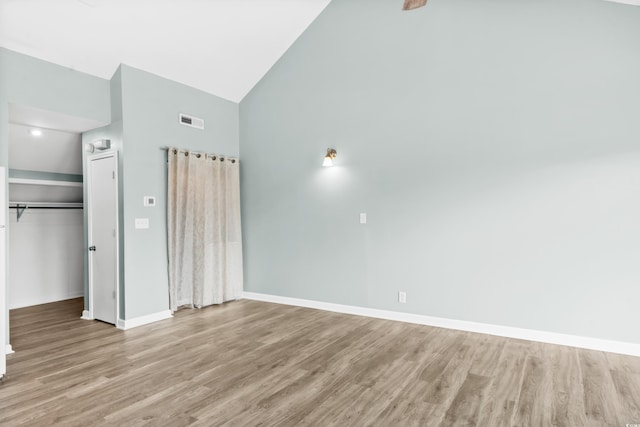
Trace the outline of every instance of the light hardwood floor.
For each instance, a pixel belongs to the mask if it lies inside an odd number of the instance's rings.
[[[101,322],[79,320],[83,302],[77,299],[11,311],[11,340],[16,353],[8,357],[8,374],[0,385],[0,425],[115,425],[286,426],[365,425],[388,426],[623,426],[627,423],[640,423],[640,358],[490,336],[246,300],[200,310],[182,310],[174,318],[124,332]]]

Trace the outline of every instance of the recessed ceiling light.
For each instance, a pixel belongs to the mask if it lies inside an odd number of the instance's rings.
[[[29,131],[32,136],[36,136],[37,137],[42,136],[42,131],[39,129],[32,129]]]

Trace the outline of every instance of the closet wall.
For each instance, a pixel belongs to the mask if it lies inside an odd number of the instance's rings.
[[[11,210],[9,223],[10,233],[9,308],[12,309],[83,296],[83,230],[82,226],[83,218],[82,210],[28,209],[17,223],[15,210]]]
[[[17,308],[83,296],[83,232],[81,138],[80,133],[57,130],[18,123],[9,123],[9,200],[11,208],[9,212],[9,309]],[[31,131],[38,128],[43,134],[35,137]],[[22,116],[18,113],[13,115],[13,120],[20,121]]]

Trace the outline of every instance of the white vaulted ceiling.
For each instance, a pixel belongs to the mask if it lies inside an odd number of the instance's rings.
[[[238,103],[321,12],[331,0],[0,0],[0,46],[107,79],[111,78],[120,62],[196,88]]]

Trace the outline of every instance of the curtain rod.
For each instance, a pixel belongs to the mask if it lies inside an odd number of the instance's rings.
[[[240,159],[238,157],[222,155],[218,154],[206,153],[198,151],[176,147],[172,147],[164,146],[159,149],[163,151],[167,151],[173,149],[177,150],[181,152],[185,152],[194,155],[204,155],[213,158],[214,161],[218,157],[222,161],[227,159],[234,163]]]

